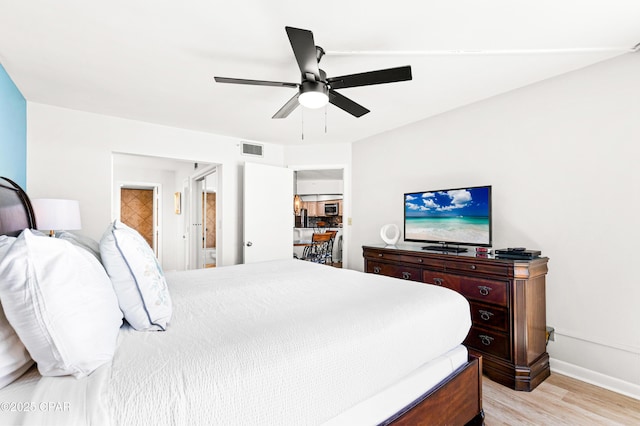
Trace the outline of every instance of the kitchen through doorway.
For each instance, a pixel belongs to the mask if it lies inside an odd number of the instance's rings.
[[[335,233],[329,246],[330,254],[326,263],[330,263],[333,267],[348,268],[346,263],[350,225],[350,171],[347,165],[337,164],[335,165],[318,165],[288,166],[294,170],[294,257],[304,258],[304,243],[311,240],[314,233],[323,233],[330,231]]]

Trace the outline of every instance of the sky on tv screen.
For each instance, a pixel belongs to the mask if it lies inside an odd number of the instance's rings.
[[[442,191],[426,192],[414,193],[405,195],[405,216],[410,217],[489,217],[489,187],[479,187],[477,188],[471,188]]]

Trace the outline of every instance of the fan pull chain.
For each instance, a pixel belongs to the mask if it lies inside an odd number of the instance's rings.
[[[302,106],[301,111],[301,140],[304,141],[304,109]]]

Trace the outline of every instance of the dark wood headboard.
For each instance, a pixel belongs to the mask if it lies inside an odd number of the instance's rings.
[[[22,230],[27,228],[32,229],[36,228],[35,215],[30,201],[27,195],[18,184],[9,179],[4,177],[0,177],[0,235],[18,236]]]

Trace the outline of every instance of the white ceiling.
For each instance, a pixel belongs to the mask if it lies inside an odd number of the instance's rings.
[[[292,144],[354,141],[629,52],[640,42],[640,1],[592,0],[541,0],[535,1],[493,0],[333,1],[312,3],[289,0],[219,2],[208,0],[114,0],[97,3],[80,0],[0,0],[0,62],[28,101],[232,136],[247,140]],[[286,25],[312,30],[317,44],[328,52],[320,64],[329,77],[411,64],[413,81],[339,90],[344,95],[372,110],[369,114],[357,119],[333,106],[319,110],[296,110],[286,119],[274,120],[270,118],[294,93],[295,89],[214,83],[213,76],[299,82],[299,71],[284,29]]]

